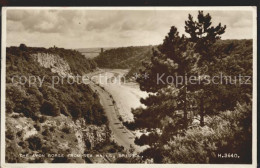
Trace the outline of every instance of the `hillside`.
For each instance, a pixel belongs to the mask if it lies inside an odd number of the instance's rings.
[[[59,48],[52,48],[48,49],[42,48],[33,48],[20,45],[20,47],[11,47],[6,49],[6,147],[6,162],[10,163],[33,162],[74,162],[78,163],[91,162],[87,157],[72,157],[68,158],[66,154],[81,154],[97,152],[105,147],[107,151],[111,148],[116,151],[116,145],[110,142],[110,132],[107,125],[107,120],[97,94],[91,90],[88,85],[65,82],[52,86],[52,77],[61,77],[66,81],[69,75],[84,74],[89,71],[93,71],[96,66],[94,62],[86,59],[83,55],[76,51]],[[33,157],[34,154],[38,156],[45,153],[44,157]],[[29,83],[29,79],[35,79],[32,77],[36,77],[34,82]],[[28,156],[20,157],[20,154],[28,154]],[[48,154],[60,154],[56,155],[46,156]]]
[[[87,72],[92,71],[96,68],[96,63],[93,61],[85,58],[79,51],[73,50],[69,50],[62,48],[52,47],[47,49],[45,48],[27,47],[22,45],[20,48],[16,47],[11,47],[7,48],[7,53],[16,55],[22,51],[28,55],[38,53],[46,53],[58,55],[65,60],[66,60],[70,67],[72,72],[75,74],[77,74],[82,75],[82,74]]]
[[[101,51],[101,48],[79,48],[74,50],[78,51],[87,58],[89,59],[93,59],[99,55]],[[107,48],[103,48],[103,50],[107,50],[112,49],[112,48],[105,47]]]
[[[100,68],[110,68],[115,69],[113,68],[124,69],[131,69],[130,73],[134,74],[133,73],[139,70],[137,69],[140,68],[142,64],[142,61],[149,61],[152,54],[152,46],[140,46],[136,47],[130,46],[132,47],[125,47],[117,48],[105,51],[105,52],[94,59]]]
[[[150,59],[152,55],[152,47],[156,48],[158,46],[150,46],[136,47],[130,46],[132,47],[127,47],[117,48],[105,51],[105,52],[94,59],[100,68],[111,68],[130,69],[130,70],[126,77],[129,78],[133,78],[134,74],[138,72],[141,67],[142,69],[142,62],[145,61],[150,61]],[[220,40],[216,42],[215,46],[216,52],[218,52],[222,54],[235,55],[233,54],[245,55],[249,53],[247,52],[250,52],[252,45],[252,40]]]

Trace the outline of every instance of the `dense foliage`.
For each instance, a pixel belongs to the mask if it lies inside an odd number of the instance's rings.
[[[38,53],[48,53],[64,59],[69,64],[72,75],[81,75],[93,70],[97,66],[94,62],[87,59],[75,51],[56,48],[44,49],[46,48],[31,48],[21,43],[20,47],[13,47],[7,48],[6,59],[6,162],[11,163],[24,163],[29,162],[38,163],[48,162],[61,163],[70,162],[83,163],[85,159],[80,157],[74,158],[68,158],[66,154],[77,153],[82,151],[94,152],[83,145],[84,141],[91,145],[88,137],[80,135],[79,131],[83,131],[90,123],[93,129],[89,130],[96,134],[102,132],[110,132],[107,130],[107,119],[98,97],[96,93],[92,91],[88,85],[82,84],[65,82],[55,85],[55,87],[52,86],[52,76],[60,76],[56,73],[51,72],[51,69],[45,68],[40,65],[31,54]],[[23,153],[29,154],[44,154],[44,157],[27,157],[25,158],[18,156]],[[110,146],[109,133],[108,136],[102,136],[103,139],[102,144]],[[51,157],[47,157],[47,153],[59,154],[63,154],[62,158],[58,156]],[[36,77],[37,81],[33,84],[28,81],[32,77]],[[64,77],[64,82],[69,78]],[[45,61],[53,61],[51,60],[45,59]],[[93,138],[98,138],[95,134]],[[82,130],[78,130],[80,126]],[[41,79],[42,83],[38,80]]]
[[[251,124],[251,115],[252,109],[251,105],[242,105],[238,104],[234,111],[229,111],[221,112],[219,115],[208,117],[208,121],[204,127],[197,126],[187,129],[185,135],[181,135],[173,136],[171,140],[163,147],[163,162],[182,163],[251,163],[251,157],[250,153],[252,152],[251,147],[252,149],[251,136],[252,132],[250,122]],[[230,156],[226,158],[219,157],[218,155],[225,155],[226,154]],[[236,158],[239,156],[241,159]]]
[[[86,59],[79,51],[66,49],[62,48],[52,47],[47,49],[42,47],[28,47],[24,44],[21,44],[20,47],[11,47],[7,48],[7,53],[14,55],[23,54],[24,58],[28,58],[30,54],[37,53],[46,53],[59,55],[62,58],[66,60],[70,67],[72,72],[75,74],[77,74],[82,75],[86,73],[94,70],[97,66],[96,62],[90,59]]]
[[[80,73],[82,74],[92,70],[95,66],[92,62],[84,58],[84,56],[80,55],[76,52],[69,50],[54,48],[49,49],[39,48],[31,48],[21,45],[19,48],[15,47],[7,48],[6,65],[7,72],[6,77],[6,105],[7,113],[17,112],[18,113],[22,113],[28,117],[35,118],[40,113],[45,115],[56,116],[62,114],[73,117],[75,119],[83,117],[90,124],[95,124],[100,125],[107,122],[103,109],[96,94],[87,85],[74,83],[70,84],[67,82],[55,86],[55,88],[52,87],[52,75],[58,75],[53,73],[48,69],[42,68],[38,63],[34,61],[30,54],[37,52],[43,52],[58,53],[70,63],[71,69],[74,74]],[[17,78],[13,81],[11,80],[15,76],[23,76],[28,79],[31,76],[35,76],[41,78],[45,77],[42,86],[38,83],[31,85],[27,82],[18,83]]]
[[[107,50],[94,59],[100,68],[113,68],[126,69],[130,69],[130,71],[127,76],[127,78],[128,78],[132,77],[134,73],[137,73],[139,68],[142,67],[142,61],[148,61],[152,55],[152,54],[151,50],[152,46],[142,46],[138,47],[128,47],[116,48],[108,50]]]
[[[147,129],[150,133],[148,136],[144,135],[135,140],[136,144],[143,145],[147,144],[151,147],[141,153],[146,158],[153,158],[155,162],[159,163],[163,162],[170,163],[250,163],[252,155],[251,150],[251,140],[252,136],[251,129],[252,124],[251,120],[252,108],[252,40],[220,40],[221,35],[225,32],[226,27],[219,24],[215,27],[211,25],[211,16],[208,14],[204,15],[202,11],[199,11],[198,18],[195,22],[190,14],[185,24],[185,29],[189,36],[180,36],[177,28],[173,26],[161,45],[154,49],[150,62],[143,63],[143,67],[140,71],[141,75],[137,80],[140,85],[140,89],[152,93],[146,98],[140,100],[146,107],[133,110],[134,118],[134,123],[125,123],[125,125],[132,129]],[[167,82],[168,76],[172,76],[173,81],[178,80],[178,76],[185,80],[193,76],[198,77],[192,80],[195,84],[189,81],[179,83],[179,84]],[[226,83],[219,83],[207,82],[209,78],[216,76],[219,78],[218,82],[227,78],[222,76],[229,76],[233,79]],[[234,83],[234,78],[240,75],[249,77],[249,84],[244,84],[238,83]],[[218,158],[220,154],[228,153],[237,154],[241,158]],[[161,81],[165,82],[158,82],[158,76],[162,76]],[[144,74],[149,74],[149,78],[143,78]],[[238,139],[237,135],[242,135]]]

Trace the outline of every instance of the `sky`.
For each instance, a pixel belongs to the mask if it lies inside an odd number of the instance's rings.
[[[50,47],[54,46],[66,48],[83,48],[106,47],[140,46],[149,45],[156,45],[162,43],[164,38],[169,31],[171,26],[175,26],[181,34],[185,34],[184,26],[189,13],[197,20],[198,10],[86,10],[64,10],[50,9],[46,10],[24,9],[7,9],[6,34],[6,42],[7,46],[17,46],[24,42],[27,46],[38,47]],[[252,39],[253,21],[252,11],[218,10],[204,11],[205,14],[209,12],[212,17],[212,25],[216,26],[220,21],[222,25],[227,25],[226,32],[222,35],[222,39]]]

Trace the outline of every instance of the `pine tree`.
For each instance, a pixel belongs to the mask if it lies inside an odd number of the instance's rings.
[[[193,51],[194,45],[188,45],[185,36],[180,37],[176,27],[172,26],[168,34],[165,38],[163,44],[158,47],[158,50],[153,50],[153,55],[151,59],[151,63],[144,64],[145,69],[141,71],[141,77],[138,78],[137,81],[140,85],[141,90],[156,93],[157,96],[151,95],[145,100],[140,101],[151,108],[144,110],[142,115],[148,113],[152,113],[153,110],[155,115],[160,115],[163,120],[167,115],[172,116],[172,114],[167,113],[172,113],[174,114],[181,111],[183,113],[183,117],[182,124],[184,128],[188,126],[188,105],[187,98],[188,94],[187,85],[184,78],[190,76],[194,70],[196,64],[194,64],[197,59]],[[173,83],[167,83],[169,80],[166,79],[171,75]],[[155,114],[160,111],[155,107],[158,107],[164,109],[160,114]],[[160,104],[157,99],[164,100],[164,104]],[[149,78],[143,78],[144,74],[149,74]],[[176,80],[181,80],[181,83],[176,85]],[[162,77],[162,82],[158,81],[158,77]],[[166,95],[171,92],[173,94]],[[169,108],[169,111],[165,110]]]
[[[180,36],[175,26],[171,27],[170,31],[164,40],[162,45],[153,50],[153,55],[150,63],[143,63],[144,69],[140,70],[141,76],[136,80],[140,85],[141,90],[150,92],[149,96],[140,102],[147,107],[133,110],[135,123],[128,124],[133,129],[147,129],[150,133],[148,136],[144,135],[135,140],[136,144],[143,145],[147,144],[151,147],[140,153],[145,158],[153,158],[155,163],[166,162],[172,162],[183,163],[187,162],[186,157],[190,154],[189,150],[195,149],[199,149],[198,156],[191,158],[190,163],[198,162],[205,163],[211,161],[208,154],[215,154],[217,150],[228,149],[226,145],[221,144],[215,145],[220,140],[213,140],[213,136],[222,138],[225,137],[227,142],[232,142],[241,135],[241,129],[233,123],[244,123],[243,120],[245,119],[246,128],[243,135],[250,135],[250,111],[251,107],[249,106],[246,113],[242,115],[244,119],[242,120],[236,117],[235,107],[237,102],[244,104],[251,103],[252,85],[227,85],[205,84],[203,78],[216,75],[220,72],[229,75],[235,76],[239,74],[252,76],[252,41],[244,42],[242,49],[232,42],[218,41],[225,31],[226,27],[219,24],[215,27],[211,25],[211,18],[210,14],[204,15],[202,11],[199,11],[198,20],[194,21],[191,15],[189,15],[185,28],[190,37]],[[230,133],[216,122],[209,121],[216,117],[222,119],[221,115],[224,110],[230,117],[230,128],[238,131],[230,139],[228,135],[232,135],[234,131]],[[167,77],[172,76],[175,82],[178,76],[188,79],[193,75],[199,77],[196,81],[201,80],[198,84],[185,83],[185,81],[176,85],[176,83],[167,83]],[[193,115],[199,110],[201,127],[195,127],[187,121],[193,121]],[[244,151],[240,143],[231,150],[235,150]],[[208,118],[207,127],[204,127],[204,115],[209,115]],[[161,76],[162,82],[158,82],[158,76]],[[216,123],[217,127],[212,126],[212,123]],[[204,144],[211,141],[212,145]],[[245,141],[250,142],[250,137]],[[219,130],[223,130],[222,134]],[[249,142],[248,146],[252,145]],[[250,151],[245,152],[250,154]]]
[[[144,69],[140,70],[140,77],[136,79],[140,86],[140,90],[150,92],[149,96],[145,99],[141,99],[141,102],[148,108],[140,108],[133,110],[135,122],[135,128],[147,128],[152,132],[151,135],[160,134],[160,136],[152,136],[158,138],[157,142],[153,137],[153,142],[149,141],[151,148],[143,153],[147,155],[151,154],[150,157],[155,157],[150,152],[160,152],[166,142],[174,135],[183,135],[188,127],[193,115],[194,108],[199,108],[198,101],[200,105],[201,126],[205,125],[203,119],[204,113],[204,98],[205,88],[204,86],[190,84],[187,80],[192,76],[203,74],[212,60],[211,55],[207,55],[211,52],[211,47],[225,30],[225,25],[223,28],[220,23],[217,27],[211,26],[211,17],[208,13],[205,17],[202,11],[199,10],[198,21],[193,21],[192,15],[189,15],[189,20],[185,22],[185,30],[191,36],[187,39],[184,35],[180,36],[177,28],[173,26],[161,45],[158,46],[157,49],[153,49],[153,55],[150,63],[143,63]],[[145,144],[145,142],[141,142],[141,140],[135,140],[141,144]],[[176,81],[182,79],[182,82],[176,84]],[[173,83],[168,83],[171,76]],[[158,163],[162,157],[156,159]],[[158,81],[158,77],[160,77],[161,81]],[[144,78],[144,76],[148,76],[148,78]],[[158,127],[160,131],[158,133]]]
[[[197,75],[200,76],[204,76],[205,74],[210,75],[212,75],[211,68],[210,68],[213,63],[216,63],[216,59],[213,57],[216,57],[216,54],[212,48],[213,44],[219,39],[220,39],[222,34],[225,32],[226,26],[221,26],[220,22],[217,27],[211,26],[211,17],[209,13],[205,15],[204,16],[203,11],[199,11],[198,14],[197,21],[194,21],[192,16],[189,13],[188,19],[185,23],[185,30],[190,36],[189,41],[195,43],[195,52],[200,54],[201,56],[198,63],[199,67],[197,67],[201,70],[198,70]],[[199,104],[200,112],[200,122],[201,126],[204,126],[205,104],[205,100],[203,100],[207,97],[204,95],[210,95],[210,93],[211,87],[208,86],[203,84],[203,81],[199,86],[195,87],[200,96],[199,98],[200,106]]]
[[[140,85],[140,89],[152,93],[145,99],[141,99],[141,103],[147,106],[147,108],[139,108],[134,110],[133,112],[135,119],[135,127],[140,128],[148,128],[152,133],[148,136],[151,140],[151,135],[153,140],[149,142],[152,147],[150,150],[159,152],[162,144],[166,143],[172,135],[183,134],[188,127],[189,121],[188,113],[190,112],[191,101],[193,97],[193,93],[190,89],[191,87],[184,81],[197,71],[197,66],[199,55],[194,52],[194,43],[188,42],[187,38],[184,35],[180,36],[177,28],[173,26],[168,34],[165,38],[163,44],[156,49],[153,49],[153,55],[150,63],[144,63],[144,69],[139,71],[141,74],[137,81]],[[158,133],[156,130],[158,127],[162,135],[156,136]],[[161,82],[158,83],[158,77],[161,78]],[[141,144],[146,142],[141,142],[141,140],[136,140]],[[156,159],[159,163],[161,157]],[[149,78],[143,78],[147,74]],[[172,79],[169,81],[169,76]],[[177,84],[176,81],[180,81]],[[148,154],[151,152],[145,153]]]

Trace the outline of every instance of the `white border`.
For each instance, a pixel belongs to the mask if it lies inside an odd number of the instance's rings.
[[[80,168],[91,167],[96,168],[105,167],[109,166],[117,168],[124,166],[125,167],[137,166],[140,168],[146,168],[148,167],[153,168],[158,167],[173,168],[185,168],[189,167],[202,168],[210,167],[215,168],[221,168],[225,167],[232,168],[236,167],[241,168],[255,168],[257,165],[257,160],[256,156],[257,152],[257,40],[257,8],[254,6],[239,6],[227,7],[220,6],[216,7],[65,7],[67,8],[61,7],[2,7],[2,45],[1,62],[2,66],[1,73],[1,157],[0,159],[1,163],[1,167],[5,168],[6,167],[14,168],[27,167],[37,168],[48,167],[48,168],[59,167],[68,168],[76,166]],[[253,114],[252,127],[253,125],[252,134],[253,132],[252,141],[252,153],[253,151],[252,160],[252,165],[224,164],[56,164],[58,163],[52,164],[43,163],[38,164],[32,163],[14,163],[16,164],[5,163],[5,98],[6,62],[6,11],[10,9],[33,10],[50,10],[48,9],[57,10],[197,10],[210,10],[219,11],[223,10],[236,11],[252,11],[253,15],[253,54]]]

